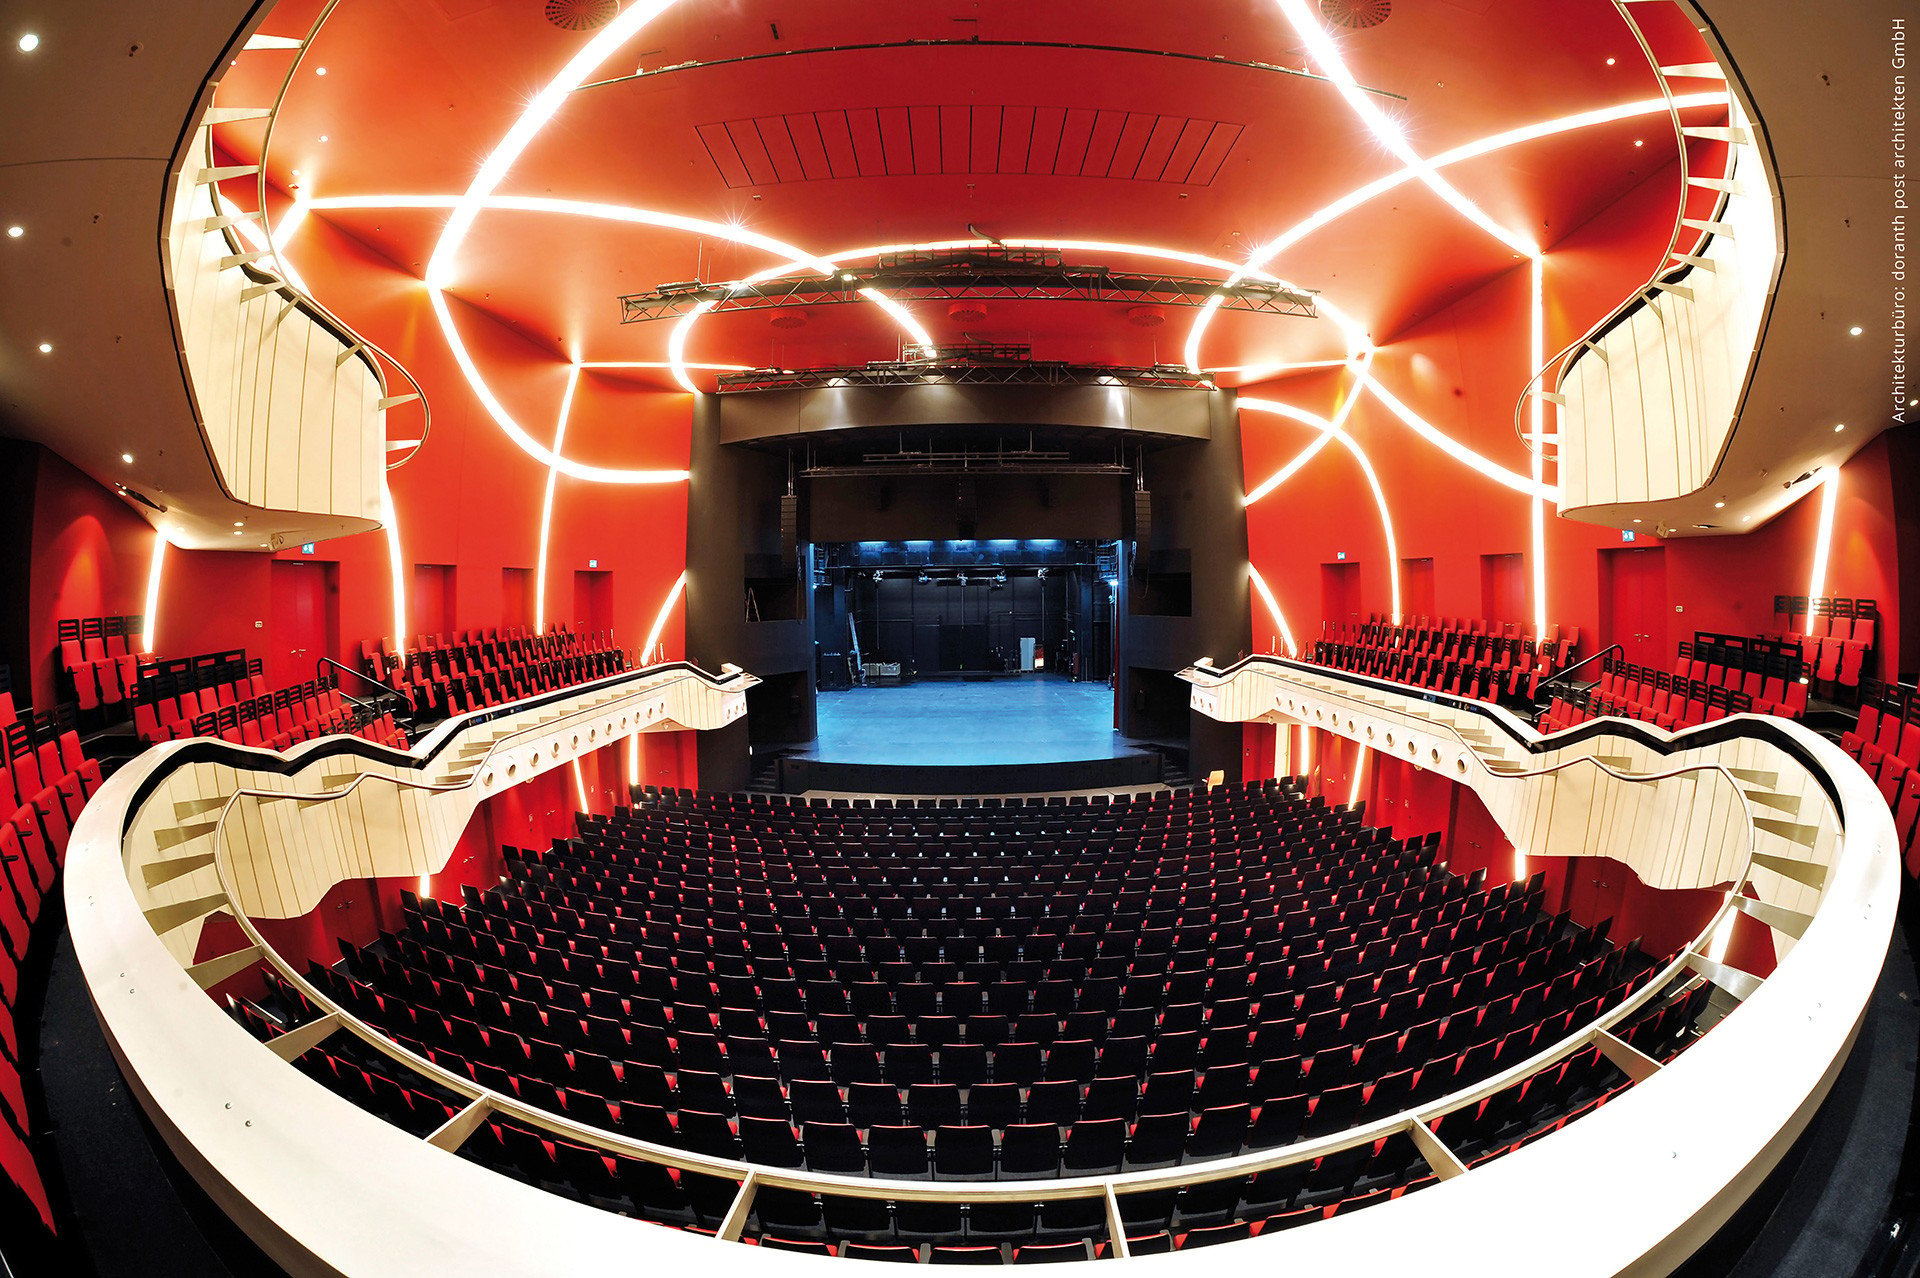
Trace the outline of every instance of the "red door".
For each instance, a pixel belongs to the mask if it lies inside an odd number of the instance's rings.
[[[1609,918],[1617,920],[1621,917],[1629,869],[1621,863],[1606,857],[1577,856],[1568,858],[1566,900],[1565,907],[1575,922],[1590,928]]]
[[[328,632],[328,585],[326,564],[276,561],[271,565],[271,615],[265,653],[265,670],[271,685],[277,688],[314,679],[317,659],[333,655]]]
[[[1602,644],[1620,643],[1627,661],[1663,670],[1670,669],[1674,652],[1668,641],[1666,578],[1663,548],[1609,550],[1605,552],[1607,577]]]
[[[1353,626],[1365,620],[1361,613],[1361,587],[1358,564],[1349,561],[1322,564],[1322,617],[1328,627],[1346,626],[1351,636]]]

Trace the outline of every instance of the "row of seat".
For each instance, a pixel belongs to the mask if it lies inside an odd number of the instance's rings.
[[[1358,626],[1330,623],[1325,637],[1315,645],[1311,659],[1318,664],[1422,686],[1457,696],[1493,701],[1505,696],[1532,696],[1540,683],[1577,661],[1578,629],[1562,640],[1555,626],[1545,638],[1523,637],[1518,624],[1508,623],[1492,633],[1457,622],[1428,623],[1423,617],[1402,626],[1376,618]]]
[[[613,675],[629,667],[628,656],[615,646],[611,632],[578,633],[562,622],[545,634],[534,635],[520,628],[485,632],[466,632],[456,641],[440,635],[421,637],[417,648],[396,654],[387,644],[362,643],[363,666],[371,678],[398,691],[416,715],[435,716],[460,714]]]
[[[1813,669],[1802,661],[1797,648],[1756,637],[1698,634],[1693,641],[1679,643],[1673,673],[1675,679],[1740,690],[1752,699],[1756,712],[1797,719],[1804,717],[1808,696],[1807,685]]]
[[[195,735],[194,720],[274,695],[264,675],[262,664],[258,658],[248,661],[243,659],[221,670],[222,680],[199,686],[180,686],[193,681],[168,682],[169,691],[161,696],[158,681],[149,677],[147,694],[134,702],[133,719],[136,733],[142,742],[152,743]]]
[[[1740,689],[1696,681],[1609,657],[1604,662],[1600,679],[1592,688],[1556,694],[1539,722],[1544,731],[1556,732],[1599,717],[1623,717],[1652,723],[1668,731],[1676,731],[1737,714],[1763,712],[1760,704]],[[1795,703],[1790,695],[1787,704],[1765,703],[1778,709],[1790,710]],[[1798,707],[1804,711],[1804,685],[1793,685],[1799,689]]]
[[[21,1045],[15,1015],[27,967],[42,965],[50,940],[43,922],[76,818],[103,781],[99,764],[85,757],[77,735],[70,729],[51,735],[31,736],[30,726],[44,727],[44,719],[16,721],[5,730],[5,758],[0,764],[0,1173],[48,1230],[55,1228],[51,1204],[28,1140],[32,1134],[23,1081]]]
[[[1626,955],[1616,951],[1606,991],[1517,1029],[1512,994],[1496,1034],[1454,1050],[1413,1024],[1288,1059],[1186,1060],[1185,1067],[1112,1077],[1098,1073],[1099,1053],[1083,1058],[1096,1072],[1089,1078],[940,1082],[952,1042],[934,1046],[926,1082],[885,1077],[884,1050],[869,1042],[839,1044],[876,1065],[874,1076],[842,1080],[786,1071],[779,1034],[850,1024],[865,1034],[877,1018],[904,1016],[900,995],[938,968],[977,896],[961,894],[1014,879],[1014,822],[994,829],[992,854],[969,860],[978,839],[938,836],[985,815],[934,809],[922,818],[936,834],[916,856],[900,810],[793,808],[783,835],[750,833],[768,807],[675,794],[671,803],[582,825],[581,837],[511,861],[516,883],[462,902],[407,901],[408,932],[348,957],[347,968],[402,989],[374,991],[339,969],[322,978],[357,1011],[411,1005],[411,1030],[436,1029],[450,1041],[439,1047],[394,1030],[410,1048],[532,1103],[648,1139],[766,1163],[887,1176],[966,1174],[1011,1179],[1211,1157],[1394,1103],[1427,1081],[1436,1087],[1525,1054],[1630,984]],[[1073,1204],[959,1207],[837,1200],[762,1191],[746,1233],[766,1245],[880,1258],[1000,1263],[1039,1246],[1071,1259],[1110,1245],[1101,1216],[1076,1215]],[[1430,1175],[1409,1141],[1312,1162],[1249,1193],[1245,1178],[1168,1195],[1163,1203],[1123,1202],[1123,1222],[1139,1253],[1245,1235],[1279,1218],[1302,1220],[1402,1190]],[[684,1227],[713,1230],[731,1204],[735,1185],[612,1158],[496,1118],[464,1144],[461,1155],[587,1202]],[[865,1015],[820,1009],[773,1007],[766,995],[826,946],[784,929],[836,894],[870,903],[892,899],[903,907],[866,935],[912,966]],[[1481,1158],[1597,1104],[1624,1082],[1596,1053],[1588,1053],[1438,1124],[1461,1157]],[[1131,872],[1139,900],[1153,899],[1161,867],[1177,864],[1193,878],[1174,901],[1242,906],[1249,862],[1261,854],[1227,838],[1168,858],[1159,848],[1129,848],[1096,908],[1118,901]],[[447,1120],[450,1099],[391,1082],[378,1063],[307,1055],[303,1068],[423,1134]],[[555,857],[572,886],[613,887],[609,873],[627,856],[624,898],[536,885],[529,874]],[[1261,941],[1244,940],[1236,960],[1196,949],[1205,996],[1222,972],[1243,973]],[[1048,957],[1027,969],[1030,1007],[1078,920],[1060,914],[1067,929],[1035,946]],[[604,985],[611,973],[655,969],[671,1001]],[[1342,993],[1354,981],[1379,994],[1374,976],[1328,986],[1335,1018],[1363,1019],[1372,1003]],[[622,944],[607,929],[628,922],[673,924],[657,939]],[[957,964],[927,1004],[936,1018],[969,983]],[[914,1016],[879,1037],[915,1048],[926,1017]],[[1184,1016],[1164,1000],[1141,1009],[1156,1032]],[[1463,953],[1462,980],[1506,954]],[[1111,977],[1130,980],[1130,971],[1076,974],[1075,994]],[[1093,1010],[1065,1005],[1047,1018],[1061,1029]],[[1309,993],[1273,991],[1296,1014],[1307,1014]],[[920,909],[922,892],[948,890],[945,912]],[[1405,850],[1368,841],[1348,851],[1385,857]],[[825,870],[812,897],[802,890],[808,861]],[[1668,1055],[1642,1038],[1644,1021],[1624,1033],[1658,1059]],[[863,876],[891,861],[901,870],[895,883]],[[1095,852],[1060,868],[1097,875]],[[1092,809],[1072,814],[1083,837],[1098,826]],[[1678,1034],[1692,1022],[1659,1015],[1660,1033]],[[1087,963],[1127,963],[1119,950],[1102,960],[1097,937]],[[1488,1012],[1479,1005],[1461,1024],[1478,1030]],[[1100,1014],[1111,1038],[1125,1009]],[[1263,1004],[1248,1000],[1248,1040]],[[937,943],[913,960],[906,947],[915,941]],[[722,982],[730,969],[749,982],[735,990]],[[852,853],[841,846],[848,830],[863,834]],[[1033,834],[1055,814],[1033,811]],[[1342,922],[1359,901],[1337,903]],[[779,939],[777,953],[749,935]],[[462,999],[473,1020],[455,1024]],[[1196,1025],[1212,1028],[1203,1003]],[[1405,905],[1403,879],[1391,899]]]
[[[117,616],[58,619],[57,624],[58,657],[61,670],[72,688],[74,703],[80,711],[117,710],[134,697],[144,618]]]
[[[1762,633],[1761,638],[1794,645],[1816,685],[1827,695],[1856,690],[1867,673],[1880,628],[1876,600],[1776,595],[1775,600],[1776,629]]]

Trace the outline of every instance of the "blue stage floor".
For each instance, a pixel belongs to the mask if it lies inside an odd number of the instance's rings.
[[[818,694],[818,739],[796,754],[833,762],[949,766],[1062,762],[1118,757],[1136,752],[1136,745],[1113,731],[1113,692],[1104,684],[1036,674],[982,681],[938,680],[893,687],[869,687]]]

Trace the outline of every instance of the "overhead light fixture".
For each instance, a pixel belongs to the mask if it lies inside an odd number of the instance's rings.
[[[1852,326],[1849,330],[1850,335],[1855,336],[1860,336],[1863,332],[1863,328],[1859,326]]]
[[[1723,501],[1717,501],[1713,504],[1715,509],[1724,509],[1726,503]]]
[[[1614,57],[1608,57],[1606,60],[1606,65],[1611,66],[1616,65],[1617,59]]]
[[[121,458],[122,462],[126,464],[131,464],[134,459],[132,454],[128,453],[122,453]]]
[[[315,74],[319,76],[325,76],[327,73],[327,68],[324,66],[319,66],[315,68]]]
[[[245,525],[245,521],[234,521],[233,527],[238,528],[243,528]]]
[[[33,52],[39,47],[40,38],[37,34],[29,32],[20,36],[18,40],[18,48],[23,52]]]
[[[1644,141],[1641,139],[1635,139],[1633,143],[1634,147],[1639,148],[1644,147]]]
[[[24,235],[24,227],[17,225],[13,225],[8,227],[6,232],[8,237],[17,239]]]
[[[38,345],[39,351],[44,354],[50,354],[54,347],[49,343],[43,342]]]
[[[1839,433],[1845,429],[1845,423],[1835,424],[1833,429],[1835,433]]]

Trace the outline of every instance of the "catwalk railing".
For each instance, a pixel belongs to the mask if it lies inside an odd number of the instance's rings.
[[[1562,778],[1585,777],[1590,803],[1707,801],[1727,815],[1698,874],[1733,850],[1732,891],[1697,937],[1618,1005],[1527,1059],[1478,1084],[1371,1124],[1273,1150],[1126,1174],[999,1182],[866,1179],[760,1166],[625,1137],[526,1105],[404,1049],[333,1001],[268,944],[253,920],[248,869],[275,863],[278,843],[367,824],[367,795],[435,797],[514,781],[513,765],[611,712],[611,703],[586,706],[566,721],[512,723],[513,708],[452,721],[410,757],[356,747],[283,759],[267,781],[239,775],[246,751],[201,758],[187,745],[154,752],[115,778],[76,836],[68,893],[76,949],[109,1036],[154,1120],[189,1166],[208,1169],[209,1189],[290,1272],[577,1272],[587,1264],[631,1266],[640,1250],[663,1263],[726,1263],[707,1237],[638,1223],[537,1189],[446,1154],[494,1116],[591,1148],[739,1184],[719,1239],[738,1239],[761,1187],[897,1202],[991,1203],[1102,1199],[1116,1257],[1127,1257],[1120,1198],[1281,1168],[1382,1139],[1410,1139],[1442,1183],[1357,1212],[1206,1253],[1208,1266],[1341,1263],[1370,1273],[1470,1253],[1482,1272],[1536,1272],[1543,1253],[1565,1272],[1665,1272],[1719,1223],[1760,1159],[1735,1159],[1757,1139],[1777,1156],[1804,1122],[1846,1052],[1886,946],[1897,892],[1890,821],[1871,786],[1840,752],[1789,725],[1719,724],[1711,741],[1642,734],[1664,766],[1639,768],[1612,740],[1582,729],[1537,764],[1490,745],[1500,738],[1538,754],[1541,740],[1496,709],[1294,664],[1262,661],[1187,672],[1218,718],[1268,714],[1277,677],[1346,703],[1393,719],[1445,771],[1456,756],[1509,784],[1577,789]],[[1573,1126],[1469,1170],[1430,1128],[1436,1117],[1470,1106],[1576,1053],[1597,1049],[1638,1085]],[[353,1106],[282,1063],[341,1032],[466,1102],[456,1117],[422,1141]],[[1804,914],[1739,891],[1785,862],[1761,847],[1779,836],[1747,751],[1765,748],[1796,762],[1818,804],[1814,901]],[[1745,1003],[1668,1065],[1642,1055],[1612,1032],[1681,980],[1712,979]],[[208,999],[201,989],[264,961],[319,1014],[261,1046]],[[1736,908],[1798,935],[1799,944],[1764,983],[1709,958],[1715,932]],[[201,896],[169,908],[142,901],[150,866],[181,863],[144,854],[156,830],[191,818]],[[157,932],[230,908],[248,944],[198,965]],[[200,775],[198,800],[156,804],[183,771]],[[756,1265],[817,1264],[762,1250]],[[229,784],[204,784],[224,767]]]

